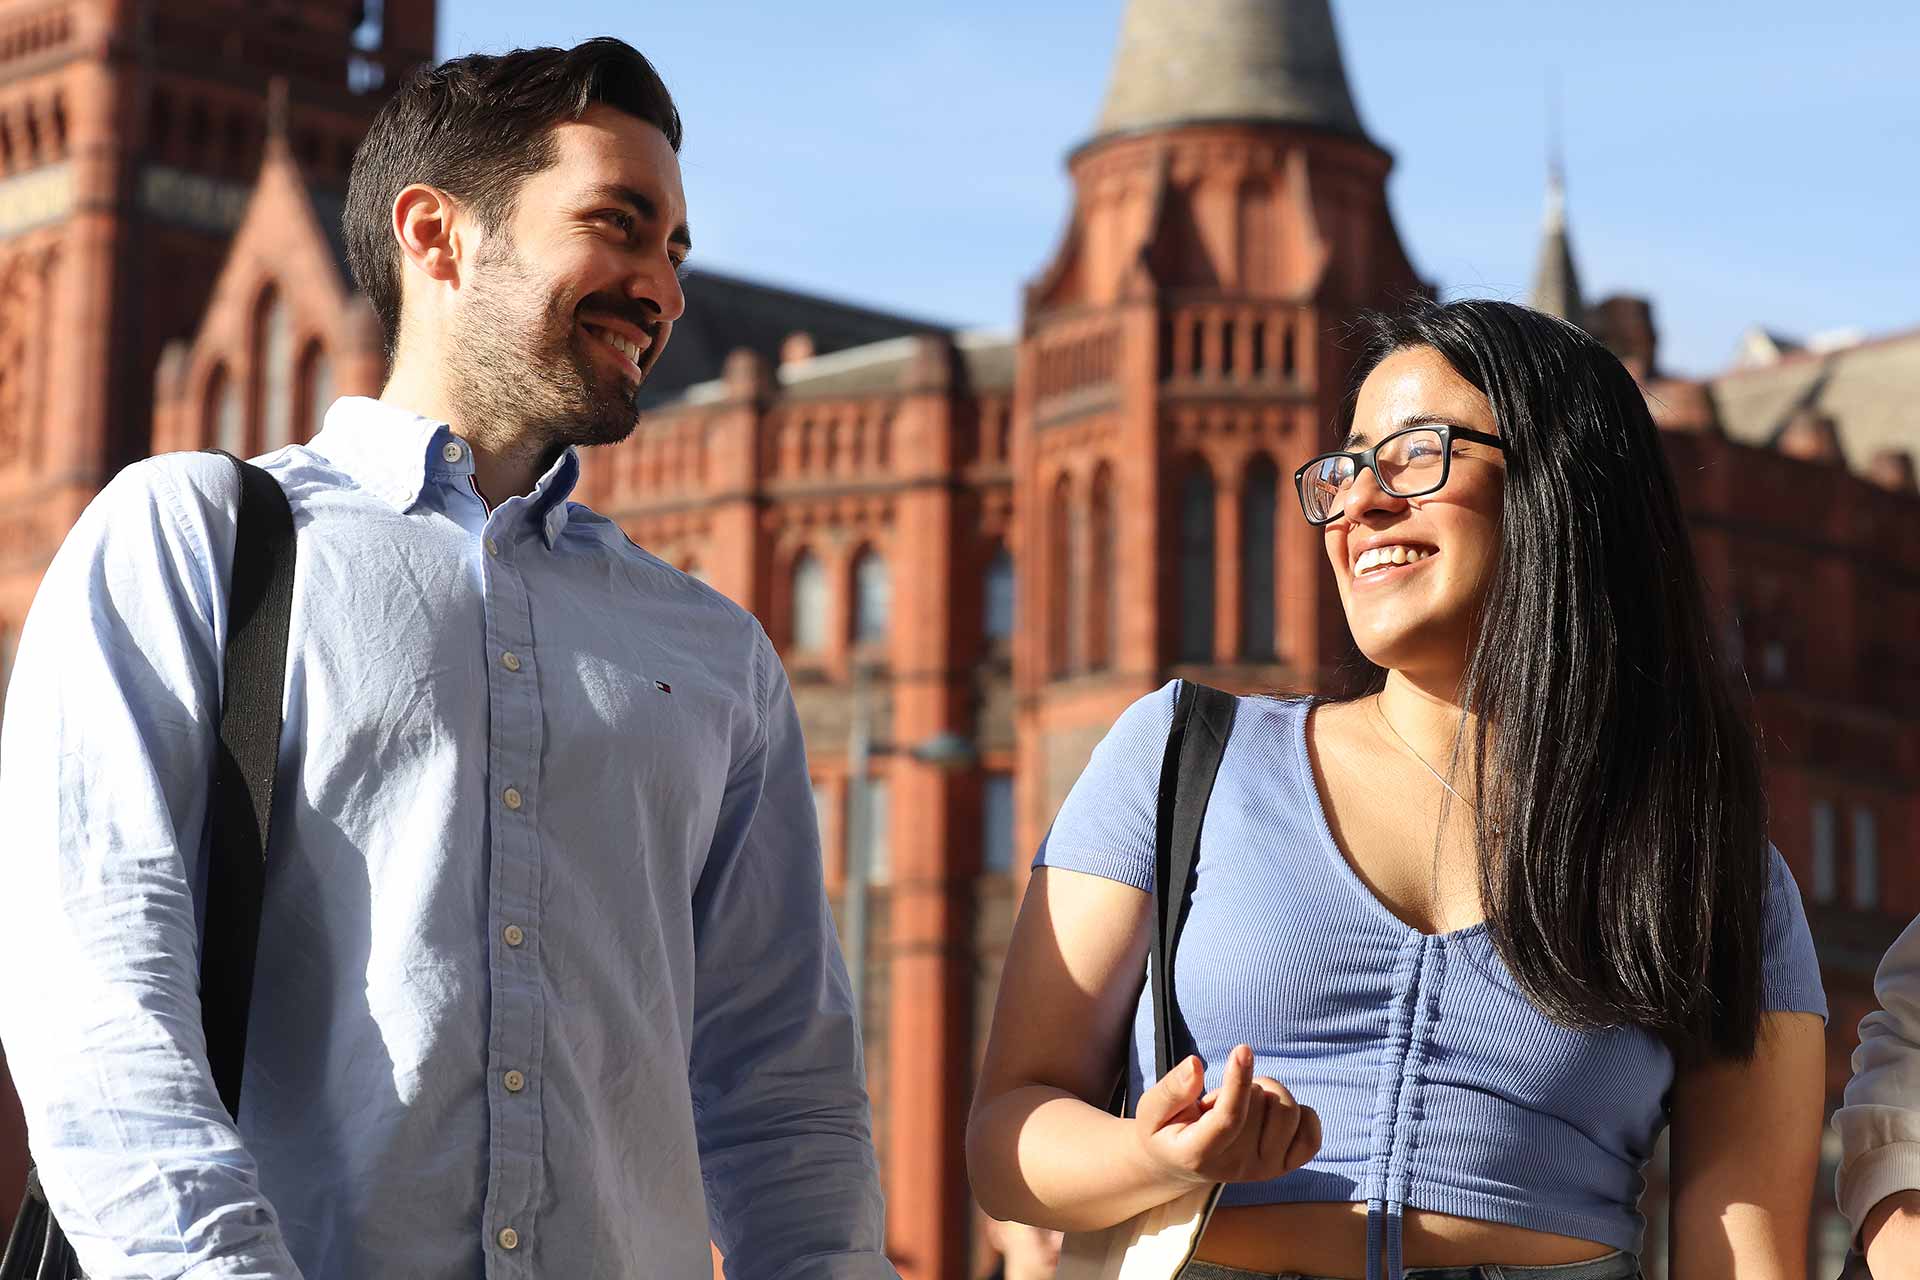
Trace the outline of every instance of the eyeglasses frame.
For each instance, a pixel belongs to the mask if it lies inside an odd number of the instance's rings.
[[[1303,515],[1314,528],[1324,527],[1340,517],[1334,509],[1324,519],[1315,520],[1308,510],[1304,486],[1305,475],[1313,468],[1331,458],[1350,458],[1354,465],[1353,480],[1357,480],[1361,470],[1371,470],[1381,491],[1389,496],[1403,498],[1426,496],[1443,488],[1450,476],[1453,441],[1458,440],[1485,445],[1506,452],[1506,442],[1498,436],[1448,423],[1418,423],[1394,431],[1363,451],[1331,451],[1314,456],[1294,473],[1295,490]],[[1377,466],[1377,452],[1393,440],[1416,431],[1436,432],[1442,436],[1442,467],[1439,482],[1414,493],[1398,493],[1387,484]]]

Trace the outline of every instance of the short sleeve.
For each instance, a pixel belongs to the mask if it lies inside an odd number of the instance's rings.
[[[1770,844],[1769,859],[1771,874],[1766,904],[1763,999],[1767,1011],[1816,1013],[1825,1021],[1829,1014],[1817,958],[1800,892],[1784,857]]]
[[[1087,766],[1067,796],[1032,864],[1055,867],[1111,878],[1151,894],[1154,885],[1156,813],[1161,770],[1180,682],[1174,681],[1131,704],[1096,747]]]

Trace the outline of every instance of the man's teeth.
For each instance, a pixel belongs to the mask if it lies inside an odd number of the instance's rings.
[[[1395,565],[1402,565],[1419,561],[1434,553],[1402,545],[1393,545],[1370,548],[1362,552],[1355,565],[1356,576],[1374,569]]]
[[[595,327],[592,332],[638,365],[646,348],[645,344],[638,344],[612,331]]]

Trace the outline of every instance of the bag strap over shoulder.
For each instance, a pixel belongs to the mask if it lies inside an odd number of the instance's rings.
[[[294,529],[288,500],[277,481],[262,469],[225,454],[239,478],[240,498],[229,597],[229,626],[224,662],[222,710],[209,805],[211,827],[204,939],[200,964],[202,1016],[213,1079],[227,1111],[237,1119],[281,733],[295,563]]]
[[[234,556],[228,594],[229,627],[224,657],[221,720],[209,799],[210,843],[204,937],[200,962],[202,1017],[213,1080],[227,1111],[237,1118],[280,740],[295,560],[294,526],[286,494],[268,473],[216,449],[235,467],[239,495]],[[0,1256],[0,1280],[86,1280],[73,1250],[47,1202],[37,1171],[30,1164],[22,1206]]]
[[[1175,1063],[1194,1051],[1192,1038],[1175,1002],[1171,980],[1172,964],[1191,896],[1203,821],[1237,711],[1238,699],[1227,692],[1191,682],[1182,682],[1163,760],[1157,807],[1155,900],[1148,977],[1154,1009],[1156,1079],[1163,1077]]]

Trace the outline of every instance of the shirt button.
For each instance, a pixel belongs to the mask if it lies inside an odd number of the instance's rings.
[[[523,795],[515,788],[509,787],[504,792],[502,798],[508,809],[518,811],[523,805]]]
[[[491,537],[486,537],[484,544],[489,555],[497,557],[499,554],[499,545],[495,539]]]
[[[519,925],[507,925],[503,931],[503,937],[506,944],[510,947],[519,947],[525,942],[525,933]]]
[[[462,445],[457,442],[449,441],[442,448],[442,458],[449,463],[459,463],[465,455],[465,451]]]
[[[502,656],[501,663],[509,672],[518,672],[522,665],[521,660],[515,652],[507,651]]]
[[[525,1088],[526,1079],[523,1073],[517,1070],[509,1070],[504,1074],[503,1081],[504,1086],[509,1093],[517,1094]]]
[[[502,1249],[510,1251],[517,1249],[520,1242],[519,1232],[510,1227],[504,1227],[499,1232],[497,1238],[499,1244]]]

